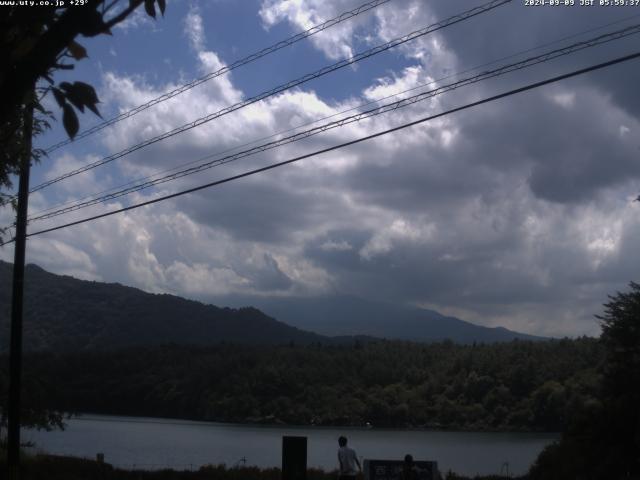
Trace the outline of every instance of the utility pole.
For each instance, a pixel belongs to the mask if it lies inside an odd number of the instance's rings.
[[[36,100],[33,89],[23,110],[23,132],[24,150],[20,164],[20,170],[16,224],[13,273],[9,368],[8,438],[8,447],[7,464],[9,472],[8,480],[20,480],[20,435],[22,348],[24,275],[25,259],[27,218],[32,139],[33,115],[33,104]]]

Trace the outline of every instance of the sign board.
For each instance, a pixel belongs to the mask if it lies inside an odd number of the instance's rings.
[[[401,460],[364,460],[363,468],[364,472],[365,480],[402,480],[402,469],[404,462]],[[415,470],[417,471],[419,480],[439,480],[440,476],[437,467],[437,462],[429,461],[414,461]]]

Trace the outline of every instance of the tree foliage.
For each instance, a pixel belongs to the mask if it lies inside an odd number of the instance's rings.
[[[87,50],[75,40],[77,36],[92,37],[103,34],[111,35],[111,28],[124,20],[139,6],[144,3],[147,13],[155,19],[156,13],[156,3],[163,15],[165,8],[165,0],[130,0],[126,2],[118,0],[93,0],[81,6],[39,6],[35,8],[26,8],[22,6],[10,6],[3,8],[5,16],[0,21],[1,40],[0,45],[0,58],[6,68],[0,78],[0,118],[4,122],[15,114],[16,109],[27,102],[27,97],[40,79],[45,79],[50,85],[54,85],[53,77],[56,70],[73,70],[73,63],[68,63],[67,59],[78,60],[87,57]],[[76,82],[72,84],[61,84],[57,87],[53,87],[57,97],[64,98],[81,111],[83,106],[94,105],[91,109],[95,112],[96,97],[92,87]]]
[[[24,351],[45,350],[57,352],[159,345],[171,342],[198,345],[211,345],[223,340],[241,343],[280,344],[289,342],[310,343],[329,339],[316,334],[300,330],[278,321],[253,308],[230,309],[212,306],[170,295],[150,294],[137,289],[120,285],[86,281],[50,273],[34,265],[27,265],[25,272],[25,295],[29,300],[24,307]],[[11,293],[9,289],[0,289],[0,353],[6,352],[9,344],[10,307]],[[0,284],[11,284],[12,264],[0,261]]]
[[[97,94],[91,85],[78,81],[55,84],[54,77],[56,70],[73,70],[75,62],[87,57],[87,50],[75,40],[77,36],[92,37],[103,34],[111,34],[110,28],[124,20],[143,3],[148,14],[155,17],[155,4],[164,15],[165,0],[90,0],[80,5],[54,6],[55,2],[46,2],[52,5],[4,5],[0,18],[0,120],[0,208],[10,202],[15,208],[15,197],[7,193],[12,187],[12,177],[19,174],[21,161],[26,155],[30,162],[38,162],[46,152],[42,150],[29,148],[32,140],[25,135],[37,136],[49,127],[53,114],[42,107],[41,100],[51,91],[62,112],[62,122],[67,133],[72,139],[79,130],[79,122],[76,111],[84,112],[85,107],[99,116]],[[43,396],[35,393],[29,398],[33,401],[23,412],[23,424],[45,428],[62,426],[62,418],[58,412],[47,409],[45,405],[36,401]],[[0,242],[6,233],[8,227],[0,227]],[[3,414],[0,418],[0,432],[6,419]],[[25,128],[28,121],[32,128]]]
[[[601,381],[598,390],[597,401],[588,403],[572,411],[561,441],[543,451],[531,472],[532,478],[549,480],[570,478],[599,479],[606,478],[614,480],[625,478],[639,478],[640,474],[640,285],[631,281],[629,291],[610,296],[603,315],[598,317],[602,326],[602,335],[600,341],[604,354],[604,360],[599,370]]]
[[[597,317],[601,320],[602,332],[601,341],[606,349],[607,355],[604,367],[605,389],[611,397],[627,397],[631,400],[639,399],[636,405],[640,405],[640,355],[640,283],[630,282],[630,292],[620,293],[610,297],[610,301],[604,305],[605,310],[603,315]],[[638,387],[630,389],[630,385]]]
[[[205,348],[178,346],[135,348],[117,351],[62,354],[43,353],[27,356],[28,374],[34,378],[46,379],[52,387],[48,395],[49,407],[58,411],[150,416],[231,422],[402,427],[426,427],[483,430],[516,430],[557,431],[563,428],[572,410],[594,401],[599,381],[595,370],[603,354],[596,340],[584,339],[542,342],[523,342],[483,345],[458,345],[448,342],[427,345],[396,341],[385,341],[345,346],[315,344],[309,345],[257,346],[226,344]]]
[[[0,110],[0,206],[12,201],[13,196],[1,192],[12,188],[12,176],[19,173],[20,160],[26,153],[24,130],[25,117],[30,121],[33,110],[33,136],[37,135],[49,126],[53,115],[42,107],[41,99],[51,91],[62,112],[62,123],[68,135],[73,138],[80,128],[76,111],[84,112],[85,107],[100,116],[97,106],[99,100],[92,86],[82,82],[63,82],[57,85],[54,79],[56,70],[73,70],[74,63],[88,56],[85,47],[76,41],[77,36],[90,37],[111,33],[111,28],[124,20],[143,3],[148,15],[156,17],[156,4],[163,15],[165,10],[165,0],[91,0],[78,5],[55,6],[53,1],[47,6],[41,5],[31,6],[25,5],[3,6],[0,21]],[[40,150],[32,153],[31,161],[38,161],[44,152]],[[0,230],[0,240],[5,232]]]

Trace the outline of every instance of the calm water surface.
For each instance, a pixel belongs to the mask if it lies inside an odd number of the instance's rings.
[[[362,459],[402,459],[406,453],[411,453],[416,459],[437,461],[442,471],[452,470],[467,475],[499,473],[504,462],[509,463],[509,471],[518,474],[527,470],[543,447],[558,438],[558,434],[448,432],[405,430],[310,427],[268,427],[134,417],[84,415],[69,420],[66,431],[45,432],[23,431],[23,440],[36,442],[36,450],[50,453],[92,458],[99,452],[104,453],[106,462],[125,468],[154,468],[196,469],[202,465],[224,463],[232,467],[245,458],[246,465],[264,467],[279,467],[281,460],[281,441],[283,435],[307,436],[308,440],[308,466],[330,470],[336,469],[337,437],[347,435],[350,444]]]

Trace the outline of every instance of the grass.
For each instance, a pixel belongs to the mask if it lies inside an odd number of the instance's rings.
[[[139,470],[122,470],[105,463],[99,463],[94,460],[63,456],[45,455],[24,455],[21,467],[21,480],[281,480],[281,470],[277,468],[262,469],[255,467],[228,468],[224,465],[209,465],[193,471],[183,471],[170,469],[149,471]],[[466,477],[450,472],[444,475],[444,480],[508,480],[526,480],[526,477],[504,477],[500,476]],[[319,469],[308,469],[307,474],[307,480],[336,480],[338,475],[336,471],[327,472]],[[6,456],[0,452],[0,472],[6,472]]]

